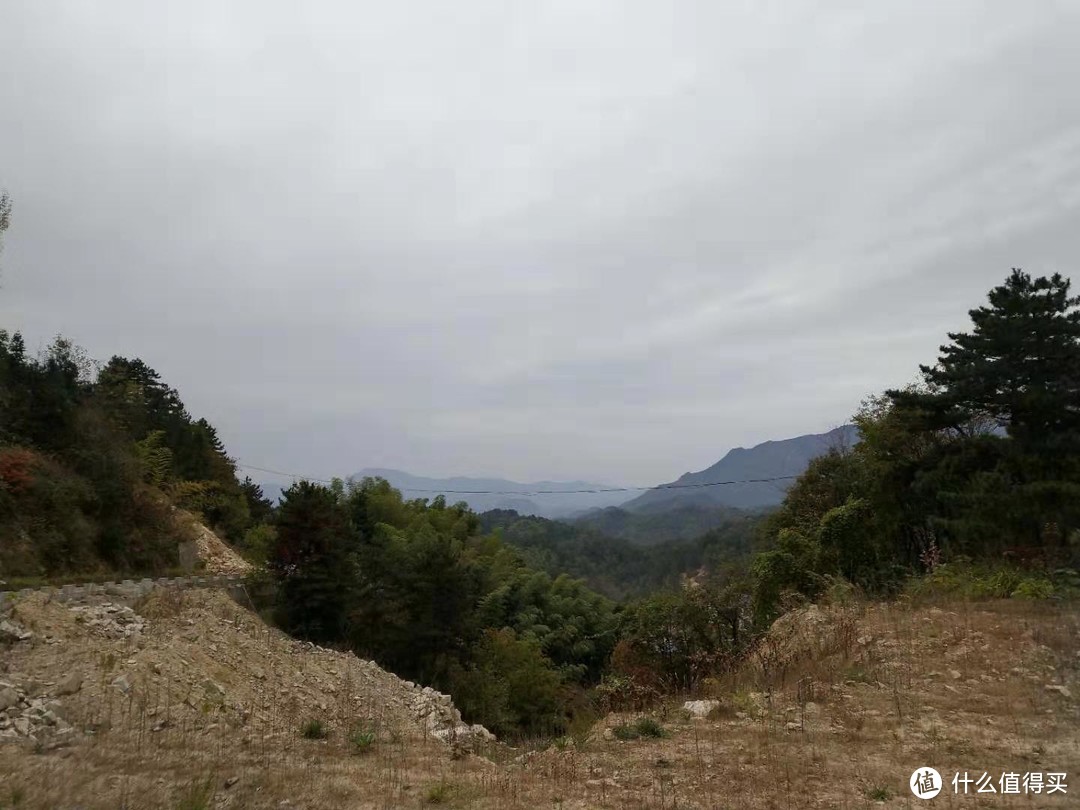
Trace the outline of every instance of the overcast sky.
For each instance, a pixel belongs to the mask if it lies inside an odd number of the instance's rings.
[[[98,358],[139,355],[178,388],[190,411],[215,423],[232,454],[251,464],[325,477],[380,465],[430,475],[462,474],[652,485],[712,464],[731,447],[828,429],[845,422],[864,396],[908,381],[1012,266],[1070,274],[1080,260],[1080,0],[889,2],[504,2],[62,2],[0,0],[0,183],[16,202],[3,260],[0,326],[23,331],[34,348],[63,332]]]

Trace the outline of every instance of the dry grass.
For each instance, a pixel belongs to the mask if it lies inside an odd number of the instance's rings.
[[[493,808],[758,808],[919,806],[906,787],[913,769],[929,764],[951,779],[952,772],[1063,771],[1080,780],[1080,608],[1075,605],[1013,601],[912,606],[904,603],[809,611],[782,621],[769,642],[742,670],[709,687],[724,703],[714,717],[701,721],[684,720],[673,705],[665,711],[663,738],[605,739],[604,729],[635,723],[642,715],[611,715],[575,743],[531,751],[492,750],[490,759],[457,756],[413,725],[392,705],[376,705],[382,694],[349,680],[351,668],[304,653],[284,653],[257,618],[230,604],[214,603],[224,629],[217,637],[204,630],[205,608],[159,601],[147,606],[155,636],[142,649],[113,642],[84,643],[74,630],[52,649],[94,672],[93,682],[71,702],[72,722],[100,730],[79,744],[40,753],[12,745],[0,747],[2,789],[20,792],[22,808],[419,808],[435,806]],[[117,670],[144,672],[139,663],[164,665],[164,635],[181,634],[192,616],[203,638],[182,648],[191,678],[175,672],[185,682],[213,676],[225,686],[224,705],[153,693],[178,679],[139,677],[129,696],[108,687]],[[1080,791],[1080,781],[1067,798],[1049,797],[938,797],[940,806],[1066,807]],[[318,704],[330,734],[326,740],[304,740],[298,729]],[[347,732],[359,722],[378,730],[366,755],[355,756]],[[60,638],[66,617],[42,605],[38,617]],[[153,707],[170,706],[169,725],[154,733],[161,716]],[[1049,684],[1065,685],[1072,697],[1044,688]],[[33,670],[31,655],[16,665]]]

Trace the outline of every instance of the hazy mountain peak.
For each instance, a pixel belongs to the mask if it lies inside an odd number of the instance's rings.
[[[859,439],[855,425],[845,425],[821,434],[809,434],[782,440],[768,440],[750,448],[734,447],[715,464],[699,472],[685,473],[674,484],[700,484],[793,476],[801,474],[813,458],[824,454],[834,447],[854,444]],[[779,505],[792,480],[689,488],[661,488],[648,491],[624,504],[622,508],[633,511],[659,511],[691,505],[723,506],[750,509]]]

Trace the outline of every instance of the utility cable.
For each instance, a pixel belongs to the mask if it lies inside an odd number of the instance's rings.
[[[798,475],[789,475],[763,478],[680,484],[676,483],[642,487],[619,487],[566,490],[466,490],[430,489],[395,486],[399,491],[422,493],[456,495],[514,495],[525,496],[579,494],[599,494],[606,493],[647,491],[671,489],[693,489],[740,484],[770,483],[797,479]],[[236,464],[242,469],[327,484],[332,483],[332,479],[327,479],[270,469],[248,464],[237,459]]]

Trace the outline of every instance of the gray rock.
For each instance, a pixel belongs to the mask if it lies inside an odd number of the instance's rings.
[[[474,738],[481,739],[487,741],[494,741],[497,737],[485,727],[479,724],[475,724],[469,727]]]
[[[131,685],[125,674],[121,674],[112,681],[112,685],[122,692],[126,694],[132,689]]]
[[[685,702],[682,708],[694,719],[704,719],[714,710],[719,708],[721,704],[719,700],[693,700]]]
[[[21,699],[18,694],[12,687],[4,687],[0,689],[0,711],[2,711],[18,705]]]
[[[33,638],[33,633],[27,630],[20,625],[8,620],[0,621],[0,642],[12,643],[20,641],[25,641]]]
[[[68,676],[58,683],[54,690],[56,694],[62,696],[71,695],[77,693],[81,688],[83,679],[81,673],[75,672],[71,672]]]

